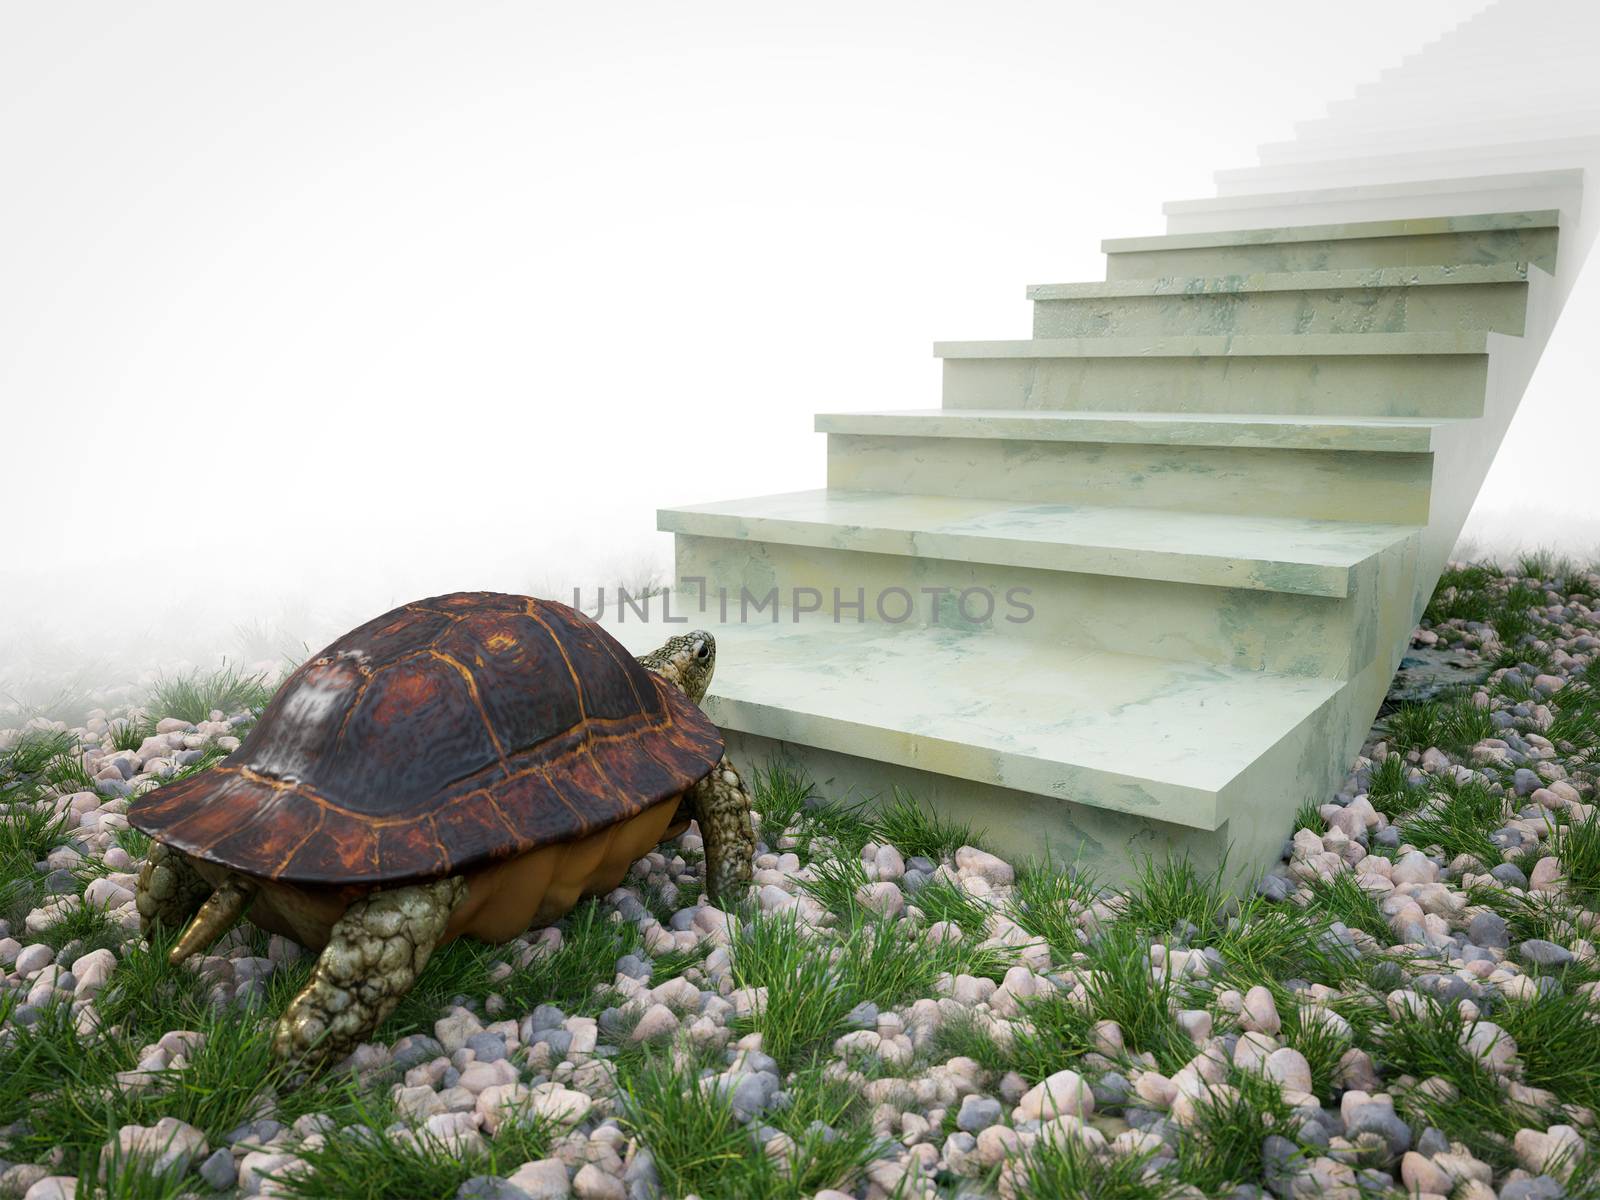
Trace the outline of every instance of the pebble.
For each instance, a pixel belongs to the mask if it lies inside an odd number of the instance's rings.
[[[958,1129],[975,1135],[1001,1120],[1002,1110],[1001,1102],[993,1098],[970,1093],[963,1098],[956,1122]]]
[[[564,1200],[571,1195],[567,1165],[558,1158],[547,1158],[525,1163],[509,1176],[509,1182],[528,1196],[530,1200]]]

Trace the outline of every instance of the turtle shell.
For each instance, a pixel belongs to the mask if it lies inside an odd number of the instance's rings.
[[[298,884],[390,885],[449,874],[551,844],[580,838],[677,796],[709,773],[724,752],[719,731],[680,690],[644,668],[596,622],[561,603],[476,591],[437,597],[401,606],[342,636],[297,670],[279,689],[242,745],[219,765],[188,779],[164,785],[129,805],[129,824],[197,858],[252,875]]]

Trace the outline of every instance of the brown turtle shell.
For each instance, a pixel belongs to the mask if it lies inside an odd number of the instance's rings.
[[[720,732],[680,690],[644,668],[594,620],[562,604],[507,594],[476,592],[436,597],[401,606],[344,635],[296,671],[280,688],[241,747],[210,771],[156,789],[128,807],[129,824],[190,855],[245,873],[295,884],[389,885],[444,875],[590,834],[676,796],[708,774],[724,752]]]

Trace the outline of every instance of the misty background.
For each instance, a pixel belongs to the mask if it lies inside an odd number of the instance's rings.
[[[292,657],[391,605],[434,592],[487,588],[552,595],[670,576],[670,538],[654,532],[655,507],[822,485],[824,441],[810,426],[814,411],[936,406],[935,339],[1027,337],[1026,284],[1102,278],[1101,237],[1160,232],[1162,200],[1212,195],[1211,170],[1254,162],[1253,152],[1484,6],[1483,0],[1351,0],[1333,9],[1261,2],[744,4],[360,3],[66,3],[0,3],[0,505],[0,694],[34,695],[63,681]],[[1491,478],[1468,532],[1488,542],[1600,543],[1600,503],[1573,502],[1570,523],[1530,539],[1517,488]]]

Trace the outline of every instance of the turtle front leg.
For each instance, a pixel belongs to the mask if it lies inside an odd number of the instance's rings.
[[[186,855],[160,842],[153,842],[137,881],[135,899],[142,935],[148,937],[157,929],[177,929],[186,925],[214,890],[200,875]]]
[[[374,892],[352,903],[335,925],[306,986],[295,996],[277,1022],[272,1050],[279,1059],[299,1061],[311,1067],[342,1058],[375,1031],[421,975],[454,910],[468,892],[463,878],[451,877],[410,886]]]
[[[685,797],[696,817],[704,843],[706,866],[706,893],[711,902],[723,908],[740,896],[751,880],[755,841],[751,813],[751,794],[731,763],[725,755],[708,775],[688,791]]]

